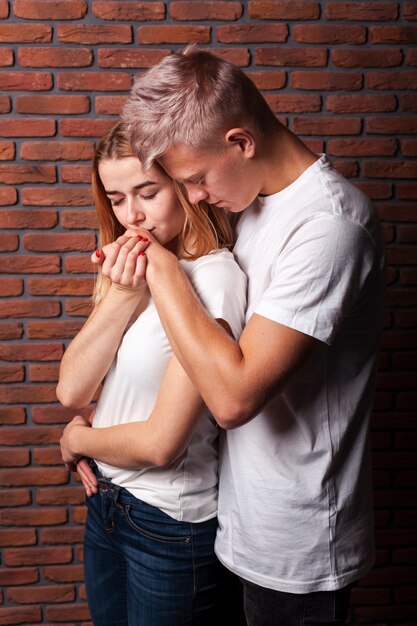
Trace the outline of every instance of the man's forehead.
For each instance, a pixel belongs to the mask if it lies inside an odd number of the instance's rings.
[[[159,157],[158,161],[171,177],[180,182],[185,182],[200,175],[205,168],[207,163],[208,153],[197,151],[189,146],[181,145],[174,145]]]

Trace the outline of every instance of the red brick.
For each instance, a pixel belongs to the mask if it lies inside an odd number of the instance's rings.
[[[42,544],[63,544],[61,543],[70,544],[79,544],[83,542],[84,534],[84,529],[79,527],[72,528],[60,528],[42,529],[40,533],[40,537]],[[74,501],[75,504],[79,504],[85,500],[85,493],[83,488],[72,488],[75,489],[79,489],[80,492],[79,501]],[[72,504],[72,500],[71,500],[64,504]],[[59,494],[64,490],[56,490]],[[57,504],[53,500],[52,504]],[[67,487],[65,491],[70,490]]]
[[[414,47],[413,49],[408,50],[406,56],[406,60],[408,65],[415,66],[417,65],[417,51]]]
[[[239,2],[227,1],[214,1],[216,2],[208,1],[197,2],[191,1],[173,1],[169,3],[170,13],[172,19],[177,20],[222,20],[222,21],[239,19],[242,15],[242,4]]]
[[[63,605],[51,606],[46,608],[46,619],[49,621],[54,620],[62,622],[63,621],[73,620],[78,621],[85,620],[89,620],[90,618],[88,607],[86,604],[76,604],[72,603],[71,605]]]
[[[376,21],[395,20],[398,16],[398,7],[396,3],[389,3],[369,1],[365,3],[361,2],[329,2],[326,4],[325,15],[327,19],[334,20],[343,20],[354,21],[358,20],[371,22]]]
[[[0,383],[21,383],[25,378],[25,371],[22,365],[0,365]]]
[[[53,448],[49,447],[47,448],[38,448],[33,451],[33,460],[35,464],[40,465],[49,465],[47,466],[55,465],[62,466],[62,457],[59,448]]]
[[[6,19],[8,16],[9,18],[9,4],[8,0],[0,0],[0,19]]]
[[[107,68],[147,68],[151,67],[170,54],[169,50],[124,48],[100,48],[97,53],[98,63],[100,67]]]
[[[65,136],[72,137],[102,137],[109,128],[114,125],[114,119],[92,119],[78,118],[76,119],[65,119],[60,122],[60,133],[64,138]]]
[[[81,19],[87,14],[87,4],[86,0],[64,0],[49,2],[40,2],[37,0],[13,0],[14,15],[20,18],[27,19],[60,20],[74,20]]]
[[[267,102],[274,112],[279,113],[283,113],[292,112],[296,113],[321,111],[321,99],[319,95],[289,94],[272,94],[265,96]]]
[[[11,110],[11,101],[9,97],[0,95],[0,114],[9,113]]]
[[[138,43],[143,44],[187,44],[191,41],[195,43],[210,43],[210,26],[188,25],[162,25],[160,26],[142,26],[137,28]]]
[[[29,427],[26,425],[23,427],[9,428],[3,427],[0,431],[0,445],[11,445],[15,446],[22,445],[22,446],[37,445],[43,444],[44,445],[59,443],[62,433],[62,428],[49,426],[45,427]]]
[[[38,182],[47,183],[51,183],[56,182],[56,171],[55,166],[47,165],[38,165],[34,166],[26,165],[0,165],[0,182],[8,184],[17,184]]]
[[[363,174],[368,177],[387,178],[410,178],[414,179],[417,178],[417,162],[394,160],[374,160],[363,163]]]
[[[3,302],[0,312],[0,318],[6,318],[11,317],[15,318],[20,317],[39,317],[43,318],[48,317],[55,317],[59,315],[61,309],[59,301],[54,301],[42,299],[36,300],[34,299],[22,300],[12,300]]]
[[[339,72],[313,71],[302,71],[298,70],[291,73],[291,87],[295,89],[322,90],[330,91],[337,90],[359,90],[362,86],[362,76],[358,73]]]
[[[0,160],[13,160],[15,157],[15,145],[13,142],[9,141],[0,141]]]
[[[359,173],[359,166],[357,161],[350,161],[334,160],[332,163],[333,167],[339,172],[346,178],[356,178]]]
[[[88,206],[92,204],[91,191],[87,188],[78,188],[64,187],[56,188],[26,187],[21,190],[21,194],[23,205],[44,206]]]
[[[63,320],[54,322],[49,321],[45,322],[41,321],[33,322],[28,322],[27,327],[27,334],[28,338],[33,339],[73,338],[78,333],[82,326],[82,322],[70,320]],[[36,368],[41,366],[28,366]],[[34,370],[30,369],[30,373]],[[30,380],[34,380],[32,376]]]
[[[61,218],[63,227],[69,229],[98,229],[97,213],[93,210],[66,210],[62,212]],[[90,262],[90,272],[92,267]]]
[[[362,26],[350,25],[330,25],[326,24],[320,25],[307,25],[297,24],[292,28],[293,39],[295,43],[329,44],[336,45],[341,44],[345,46],[361,44],[365,43],[366,39],[366,28]]]
[[[115,95],[108,96],[102,95],[104,96],[95,96],[95,107],[96,113],[106,115],[120,115],[123,107],[128,97],[127,95],[123,96]]]
[[[7,361],[16,361],[27,360],[46,361],[61,359],[63,353],[62,344],[44,343],[45,344],[35,343],[31,344],[0,344],[0,358]]]
[[[21,43],[48,43],[52,41],[52,27],[46,24],[26,24],[18,23],[14,24],[10,23],[8,24],[0,24],[0,42]]]
[[[90,183],[92,175],[92,165],[62,165],[61,170],[61,181],[64,183]]]
[[[56,128],[56,124],[54,120],[38,118],[40,119],[12,119],[4,120],[0,119],[0,135],[3,137],[19,137],[42,136],[51,136],[55,135]]]
[[[11,205],[16,204],[17,200],[17,194],[16,190],[12,187],[1,187],[0,190],[0,205]],[[9,248],[0,248],[0,249],[4,250]]]
[[[318,19],[320,16],[320,8],[318,2],[299,0],[296,3],[291,0],[250,0],[248,8],[249,17],[253,19],[271,19],[294,20],[301,20]]]
[[[394,25],[390,26],[370,26],[369,31],[369,42],[372,44],[409,44],[413,45],[417,39],[417,27],[413,26],[400,26]]]
[[[3,67],[12,66],[14,62],[14,59],[13,50],[9,48],[0,48],[0,66]]]
[[[326,106],[327,110],[336,113],[350,113],[365,112],[394,111],[397,106],[396,98],[393,94],[375,95],[362,94],[342,95],[328,95],[326,98]]]
[[[237,65],[239,67],[247,67],[250,63],[250,55],[248,49],[233,47],[229,47],[223,48],[202,48],[208,50],[217,56]]]
[[[37,160],[57,161],[62,160],[69,161],[92,160],[94,153],[94,149],[93,142],[85,141],[76,141],[70,142],[66,141],[41,141],[35,142],[27,141],[22,144],[20,151],[20,158],[26,160]],[[68,97],[64,97],[64,101],[70,98],[77,98],[77,96],[72,96]]]
[[[278,42],[282,43],[287,41],[289,33],[287,24],[275,24],[261,25],[253,24],[249,25],[243,24],[238,25],[224,25],[216,27],[216,31],[217,41],[224,43],[237,43],[268,42]]]
[[[4,233],[0,239],[0,252],[9,252],[17,250],[19,246],[19,239],[18,235],[12,234]]]
[[[89,299],[67,299],[65,303],[65,311],[67,315],[71,316],[75,316],[88,317],[92,310],[92,301]]]
[[[29,450],[22,450],[11,448],[7,449],[1,450],[0,461],[0,467],[17,467],[28,466],[30,462]]]
[[[4,273],[22,273],[26,274],[31,273],[60,273],[60,259],[58,256],[46,255],[13,255],[7,256],[5,255],[0,257],[0,271]]]
[[[106,1],[94,0],[92,4],[92,11],[95,16],[105,20],[130,21],[134,21],[163,20],[165,16],[165,7],[164,2],[131,2],[104,0]]]
[[[39,579],[39,574],[37,568],[33,567],[29,568],[9,569],[3,568],[0,571],[0,584],[9,586],[14,585],[20,585],[25,584],[36,583]]]
[[[413,20],[417,20],[417,3],[415,2],[404,2],[403,7],[403,14],[406,19]]]
[[[0,88],[6,91],[46,91],[52,88],[52,75],[48,72],[2,72],[0,75]]]
[[[359,181],[355,182],[355,186],[362,190],[363,193],[373,200],[379,200],[392,198],[393,192],[393,188],[392,184],[388,183],[383,184],[379,181],[374,183],[375,182],[369,182]]]
[[[328,154],[338,156],[395,156],[397,149],[397,142],[395,139],[361,138],[350,138],[346,139],[333,139],[329,140],[327,146],[328,150]]]
[[[44,603],[73,602],[75,599],[75,589],[74,585],[61,585],[57,586],[47,586],[27,587],[15,588],[8,591],[8,601],[19,604],[35,604]]]
[[[90,102],[88,96],[68,96],[70,95],[60,96],[44,95],[40,96],[18,96],[16,99],[16,110],[20,113],[49,114],[57,114],[61,115],[70,114],[88,113],[90,110]]]
[[[0,546],[16,546],[35,545],[37,542],[36,533],[35,529],[21,529],[17,530],[0,530]]]
[[[18,507],[28,505],[32,503],[31,494],[29,489],[2,489],[0,492],[0,507]],[[13,409],[9,409],[9,413],[13,411]],[[16,407],[15,411],[18,409]]]
[[[344,49],[338,49],[332,50],[331,57],[334,65],[341,67],[392,67],[401,65],[403,59],[403,55],[401,50],[394,48],[386,49],[368,49],[364,50]]]
[[[0,470],[0,484],[7,487],[28,486],[62,485],[68,483],[68,471],[63,468],[55,468],[48,469],[40,468],[8,470]],[[67,520],[67,514],[66,510],[57,508],[55,509],[50,508],[45,510],[41,509],[32,510],[28,509],[4,509],[2,512],[2,521],[4,525],[34,526],[64,524]]]
[[[417,199],[417,183],[397,183],[397,194],[399,199],[402,200]],[[414,207],[410,207],[410,212],[415,210]],[[413,219],[413,215],[410,215],[410,219]],[[415,220],[415,213],[414,218]]]
[[[23,335],[23,325],[20,323],[12,322],[6,323],[2,322],[4,323],[0,323],[0,339],[3,340],[20,339]]]
[[[366,133],[389,134],[395,135],[398,134],[417,134],[417,117],[413,116],[396,116],[384,117],[380,116],[376,117],[369,116],[366,121],[365,127]]]
[[[28,250],[37,251],[56,251],[60,252],[69,251],[89,251],[94,249],[95,245],[95,239],[94,234],[88,233],[71,234],[63,233],[55,233],[53,234],[30,234],[24,235],[25,248]]]
[[[95,44],[103,44],[118,43],[125,44],[132,43],[132,31],[130,26],[126,25],[91,25],[83,24],[75,25],[57,25],[58,40],[62,43]]]
[[[370,89],[378,89],[385,90],[390,89],[394,90],[411,89],[417,89],[417,73],[414,71],[404,72],[406,71],[399,71],[397,72],[368,72],[365,78],[366,87]]]
[[[259,90],[270,90],[281,89],[285,87],[286,81],[286,73],[282,71],[269,70],[260,70],[252,72],[246,72],[247,76],[252,80]]]
[[[412,157],[417,156],[417,139],[403,139],[401,142],[401,151],[404,156],[410,156]]]
[[[37,504],[42,505],[80,505],[84,504],[86,496],[83,487],[66,487],[65,489],[59,488],[43,488],[38,490],[37,495]],[[50,537],[56,537],[63,529],[53,529],[54,534]],[[78,538],[81,530],[80,529],[76,529]],[[52,532],[48,528],[48,533]],[[56,543],[55,539],[52,543]]]
[[[21,279],[11,278],[0,279],[0,292],[3,297],[17,296],[22,295],[23,291],[23,282]]]
[[[131,74],[111,72],[63,72],[58,75],[58,85],[59,89],[73,91],[80,91],[84,90],[91,91],[127,91],[131,88],[132,79]]]
[[[10,626],[17,624],[23,624],[38,623],[42,622],[41,607],[28,607],[6,607],[0,608],[0,624],[6,624]]]
[[[395,222],[412,221],[415,219],[415,207],[411,206],[403,205],[378,205],[378,211],[382,219]]]
[[[58,364],[29,364],[28,372],[29,376],[29,380],[32,382],[55,382],[58,380],[59,368]],[[30,330],[28,330],[28,337],[32,336]],[[31,326],[32,323],[28,323],[28,327]],[[52,338],[58,338],[55,334]]]
[[[89,295],[93,292],[94,282],[92,278],[61,277],[63,278],[29,278],[28,283],[30,295],[57,295],[62,296]]]
[[[256,65],[291,66],[318,67],[324,67],[327,65],[328,51],[324,48],[296,48],[274,47],[264,48],[258,46],[255,50],[255,61]]]
[[[43,569],[45,579],[54,582],[64,583],[73,582],[80,582],[84,580],[83,571],[83,565],[68,565],[64,567],[62,566],[48,566]]]
[[[23,67],[79,67],[90,66],[93,61],[93,52],[88,48],[51,47],[27,47],[18,49],[18,58],[19,64]]]
[[[65,271],[68,273],[94,273],[94,267],[91,262],[90,256],[79,256],[71,255],[65,259]]]
[[[0,424],[20,424],[25,423],[26,420],[25,409],[20,407],[9,407],[5,408],[0,408]],[[22,504],[16,497],[14,501],[17,505]],[[13,498],[16,494],[15,492],[11,492],[9,497]],[[6,495],[4,492],[4,496],[6,499]],[[24,505],[28,502],[23,502]],[[0,496],[1,499],[1,493]],[[29,500],[30,503],[30,497]]]
[[[85,506],[81,507],[74,507],[73,510],[73,519],[74,523],[83,524],[85,524],[86,519],[87,511]]]
[[[293,117],[293,129],[295,133],[310,135],[342,135],[359,134],[361,127],[361,120],[357,118],[329,117],[317,117],[315,118],[303,116],[305,117]]]
[[[47,547],[37,547],[35,548],[30,547],[26,548],[18,548],[14,549],[10,548],[4,551],[5,559],[5,564],[11,566],[21,566],[51,564],[56,564],[69,563],[72,559],[72,549],[69,547],[55,547],[51,548]]]

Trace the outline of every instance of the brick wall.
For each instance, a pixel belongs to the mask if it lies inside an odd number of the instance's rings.
[[[389,261],[386,321],[373,420],[373,449],[378,559],[376,567],[354,592],[354,623],[381,626],[416,625],[416,494],[417,392],[415,388],[417,363],[416,298],[417,270],[417,179],[417,48],[417,2],[365,1],[353,2],[301,0],[203,1],[148,2],[99,0],[0,0],[0,221],[1,231],[0,278],[1,309],[0,378],[0,482],[1,486],[0,541],[2,548],[0,607],[0,624],[88,624],[82,573],[83,493],[79,483],[62,468],[58,446],[61,429],[71,414],[58,405],[55,394],[58,365],[66,344],[81,326],[90,309],[89,297],[93,281],[88,257],[97,243],[89,183],[93,143],[117,117],[134,75],[191,40],[233,61],[251,75],[280,119],[317,152],[326,151],[336,166],[376,202],[384,225]]]

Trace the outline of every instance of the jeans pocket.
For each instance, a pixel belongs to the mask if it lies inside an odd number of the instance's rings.
[[[165,543],[188,544],[192,541],[192,533],[184,534],[185,529],[184,526],[189,528],[189,525],[177,521],[173,519],[167,523],[165,514],[154,507],[155,514],[152,520],[148,510],[146,515],[142,517],[141,512],[130,505],[123,505],[123,510],[126,520],[134,531],[145,538]]]

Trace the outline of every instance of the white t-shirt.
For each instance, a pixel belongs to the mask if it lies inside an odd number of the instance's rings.
[[[280,394],[275,395],[264,409],[251,421],[236,429],[227,431],[221,455],[219,504],[216,552],[226,566],[246,580],[267,588],[293,593],[304,593],[341,588],[366,573],[374,559],[372,501],[368,424],[372,403],[375,365],[382,322],[384,279],[384,245],[378,218],[369,200],[356,188],[334,170],[323,156],[286,189],[271,196],[258,198],[257,203],[243,212],[237,226],[238,238],[234,250],[236,258],[248,277],[248,300],[247,321],[255,313],[316,338],[320,341],[312,357],[306,361]]]
[[[216,516],[217,510],[218,472],[218,440],[219,430],[211,415],[206,409],[200,419],[187,451],[167,468],[147,468],[138,471],[117,468],[101,462],[97,462],[100,472],[118,485],[125,488],[136,497],[160,509],[178,521],[201,522]],[[145,309],[126,332],[107,376],[95,411],[93,427],[105,427],[128,422],[147,420],[154,407],[163,375],[172,355],[172,350],[161,323],[153,300],[149,297]],[[223,319],[228,322],[235,337],[239,337],[243,325],[246,306],[246,277],[237,264],[232,253],[223,249],[192,261],[181,261],[182,266],[205,307],[213,318]]]

